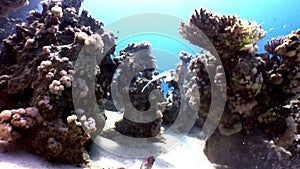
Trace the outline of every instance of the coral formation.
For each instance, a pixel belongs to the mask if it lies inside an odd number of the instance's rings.
[[[186,84],[190,88],[186,92],[187,97],[193,100],[200,99],[200,106],[198,114],[200,118],[206,118],[210,104],[212,89],[219,77],[226,76],[226,82],[227,86],[222,86],[227,89],[226,104],[219,128],[220,133],[227,136],[243,131],[250,133],[255,129],[259,128],[270,135],[270,139],[283,140],[279,138],[284,138],[295,139],[295,136],[291,137],[291,126],[296,117],[292,117],[292,106],[286,106],[292,97],[299,94],[299,55],[299,35],[300,30],[293,32],[285,37],[280,37],[267,42],[265,46],[266,53],[257,54],[258,46],[255,44],[266,35],[265,31],[260,26],[253,22],[248,21],[244,21],[235,16],[218,15],[203,9],[195,11],[188,24],[182,22],[179,26],[179,33],[193,44],[197,45],[209,51],[192,56],[189,62],[189,73],[197,82],[197,86],[190,86]],[[217,51],[221,60],[223,65],[218,65],[213,61],[216,57],[209,53],[213,51],[208,42],[209,40]],[[219,74],[218,70],[218,66],[223,66],[225,74]],[[214,70],[214,78],[209,78],[207,72],[211,71],[210,69]],[[194,91],[200,91],[200,98],[193,96]],[[192,100],[190,102],[191,108],[193,105]],[[220,86],[225,83],[219,83]],[[291,143],[291,140],[285,143]]]
[[[191,17],[188,24],[182,22],[179,26],[179,33],[185,38],[189,40],[192,44],[200,46],[205,48],[207,47],[205,39],[197,37],[203,33],[207,36],[214,46],[220,55],[224,58],[222,61],[226,59],[231,60],[231,58],[236,51],[244,47],[249,44],[253,44],[262,39],[267,33],[257,23],[243,20],[234,15],[220,15],[210,12],[205,9],[201,8],[199,11],[195,9],[195,12]]]
[[[123,134],[128,136],[141,137],[150,137],[155,136],[159,134],[162,121],[162,107],[164,107],[159,105],[163,100],[163,95],[159,81],[155,81],[150,84],[144,91],[142,91],[144,87],[157,73],[155,69],[156,67],[154,58],[150,55],[151,51],[151,44],[145,42],[128,44],[128,46],[120,51],[120,56],[116,57],[114,61],[121,63],[120,70],[119,74],[116,80],[118,87],[118,91],[121,95],[120,98],[123,102],[124,108],[124,117],[119,121],[115,122],[116,130]],[[131,79],[127,77],[133,77]]]
[[[281,37],[274,38],[266,42],[265,46],[264,44],[264,50],[268,53],[273,55],[271,56],[278,56],[278,53],[277,55],[275,48],[276,50],[276,47],[280,45],[284,42],[285,38],[284,36],[279,36]]]
[[[166,72],[160,73],[156,70],[155,58],[151,55],[151,44],[145,41],[138,43],[132,43],[120,51],[120,55],[113,58],[109,55],[114,54],[116,43],[113,33],[103,28],[103,23],[92,18],[85,9],[79,16],[79,9],[82,1],[67,0],[63,1],[42,1],[43,10],[39,12],[35,10],[29,12],[28,22],[20,22],[15,27],[15,33],[4,39],[0,55],[0,140],[21,143],[34,153],[41,155],[50,161],[81,164],[87,161],[84,148],[88,142],[102,131],[106,118],[104,113],[106,98],[111,98],[111,94],[116,94],[117,101],[122,106],[123,118],[115,122],[115,129],[124,135],[142,138],[160,135],[162,123],[173,123],[181,110],[192,118],[191,110],[197,110],[199,121],[207,119],[211,107],[212,97],[217,95],[217,101],[225,99],[225,108],[218,129],[222,135],[229,136],[243,131],[248,134],[259,128],[266,133],[277,145],[287,148],[296,153],[300,151],[300,117],[299,113],[300,75],[300,29],[284,37],[269,40],[264,46],[266,53],[258,54],[257,42],[265,36],[266,32],[255,22],[245,21],[234,15],[219,15],[203,9],[196,10],[187,24],[182,22],[179,26],[179,33],[191,43],[206,49],[194,55],[184,52],[179,53],[180,60],[175,71],[178,77],[166,76]],[[165,98],[161,87],[163,79],[173,90],[167,91]],[[116,90],[112,93],[108,93],[113,86]],[[218,61],[216,54],[219,55],[222,65]],[[0,15],[5,13],[1,10]]]
[[[292,120],[290,122],[294,124],[289,125],[293,127],[294,128],[290,128],[292,132],[293,136],[293,138],[291,139],[288,139],[288,142],[290,142],[290,140],[292,140],[294,144],[293,145],[292,150],[298,152],[299,154],[300,150],[300,99],[299,97],[295,97],[297,98],[291,100],[289,103],[289,107],[292,111],[291,112],[292,116]]]
[[[9,141],[14,141],[18,139],[21,135],[20,131],[21,132],[28,129],[40,124],[43,120],[36,107],[27,107],[26,109],[20,108],[19,109],[5,110],[0,113],[1,129],[2,130],[1,134],[1,138],[2,138]]]
[[[30,1],[29,5],[23,6],[21,8],[14,10],[10,11],[9,13],[4,16],[0,14],[0,45],[2,45],[2,40],[12,34],[15,33],[15,26],[16,24],[20,24],[27,18],[29,11],[37,9],[39,4],[41,0],[30,0]],[[0,9],[1,11],[3,6],[5,9],[6,10],[10,10],[9,7],[5,7],[5,5],[2,5],[8,0],[5,0],[0,2]],[[13,3],[11,4],[16,4],[19,2],[11,2],[8,4]]]
[[[263,169],[284,169],[291,168],[295,169],[300,167],[299,158],[299,154],[293,155],[288,151],[281,147],[275,146],[272,141],[268,141],[263,137],[263,133],[259,131],[255,132],[255,134],[248,135],[241,132],[234,135],[228,137],[222,135],[216,131],[213,136],[208,139],[205,146],[204,152],[209,160],[217,166],[217,169],[227,168],[232,169],[241,169],[239,168],[248,169],[258,168]]]
[[[101,132],[105,122],[103,99],[107,97],[108,88],[115,70],[115,66],[107,66],[114,64],[109,55],[114,52],[115,38],[111,32],[103,29],[103,24],[88,16],[86,11],[78,16],[79,5],[72,7],[74,1],[42,1],[43,9],[41,13],[37,11],[31,11],[26,23],[16,24],[16,33],[3,40],[3,45],[0,56],[0,113],[0,127],[2,140],[22,143],[28,150],[40,155],[51,161],[76,164],[82,164],[88,161],[84,153],[84,147],[93,136]],[[96,103],[92,106],[88,105],[89,101],[96,93]],[[85,65],[91,62],[95,63],[95,60],[99,61],[95,69]],[[93,84],[96,92],[87,84]],[[79,99],[83,104],[75,105]]]
[[[19,8],[23,6],[25,6],[29,4],[29,1],[27,0],[19,0],[15,1],[9,0],[4,0],[0,2],[0,17],[2,17],[6,15],[12,10]]]

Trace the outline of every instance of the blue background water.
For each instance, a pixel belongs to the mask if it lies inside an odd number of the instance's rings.
[[[120,19],[131,15],[145,13],[160,13],[169,15],[180,18],[184,21],[188,21],[195,8],[196,9],[202,7],[220,14],[235,14],[244,19],[255,21],[263,26],[264,29],[268,32],[266,37],[258,43],[260,47],[259,52],[263,52],[263,46],[265,42],[273,37],[289,34],[292,31],[300,28],[299,15],[300,0],[289,0],[285,1],[281,0],[251,0],[247,1],[239,0],[85,0],[81,7],[89,10],[91,15],[104,22],[105,26],[115,22]],[[178,53],[183,50],[193,53],[187,46],[173,39],[155,34],[149,34],[145,35],[135,35],[118,41],[117,51],[125,47],[129,42],[139,42],[143,40],[149,41],[155,49],[161,49],[167,55],[162,58],[157,58],[158,64],[159,67],[164,69],[175,68],[175,65],[178,61]],[[162,52],[160,51],[153,51],[154,56],[156,52]],[[114,30],[115,35],[119,35],[115,32],[118,30]]]

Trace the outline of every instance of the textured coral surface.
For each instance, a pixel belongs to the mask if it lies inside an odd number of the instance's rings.
[[[0,17],[7,15],[10,11],[21,7],[24,6],[28,5],[29,3],[29,1],[27,0],[2,0],[0,3]]]
[[[42,1],[43,10],[39,12],[34,10],[30,12],[26,22],[21,22],[15,25],[15,32],[3,40],[0,56],[0,141],[20,143],[30,151],[43,157],[50,161],[75,164],[85,164],[88,160],[84,149],[103,129],[106,119],[104,112],[106,98],[113,99],[109,92],[115,92],[119,101],[117,107],[123,113],[121,119],[115,122],[115,130],[125,135],[133,137],[151,137],[160,135],[163,124],[172,124],[176,119],[180,110],[190,118],[197,116],[199,125],[209,117],[212,96],[218,95],[216,101],[225,100],[225,110],[213,109],[223,113],[217,132],[207,142],[206,153],[212,162],[226,164],[226,160],[214,159],[222,153],[210,148],[225,145],[230,146],[222,152],[229,154],[232,149],[232,143],[248,143],[240,137],[249,137],[259,144],[264,139],[269,140],[264,146],[271,149],[274,144],[285,149],[274,149],[271,154],[263,154],[258,157],[277,156],[268,159],[275,160],[280,156],[276,152],[283,153],[288,151],[294,163],[298,160],[300,148],[300,117],[299,113],[300,101],[300,29],[285,36],[268,41],[264,47],[266,52],[259,54],[257,44],[266,34],[262,27],[254,22],[243,20],[234,15],[219,15],[201,8],[192,15],[188,23],[179,23],[179,34],[193,44],[206,49],[194,55],[184,52],[179,53],[180,61],[175,70],[170,71],[168,76],[157,72],[155,59],[151,54],[151,44],[145,41],[138,43],[132,43],[120,51],[118,56],[114,55],[116,43],[113,33],[103,28],[103,23],[92,18],[85,9],[78,13],[82,1],[64,0],[66,1]],[[165,96],[160,86],[164,80],[172,88]],[[257,137],[250,137],[259,133],[264,138],[257,141]],[[12,4],[6,1],[0,2],[8,5]],[[283,165],[275,163],[273,168]],[[285,153],[283,160],[288,161]],[[175,72],[178,76],[172,76]],[[192,114],[196,110],[198,114]]]
[[[90,17],[87,12],[83,10],[82,15],[78,15],[79,3],[74,4],[70,1],[42,1],[43,9],[41,13],[37,11],[31,11],[26,23],[16,24],[16,33],[3,40],[4,44],[1,50],[0,91],[0,116],[1,140],[22,143],[30,151],[44,157],[50,161],[77,164],[87,163],[87,157],[84,152],[84,147],[93,135],[101,132],[105,122],[105,118],[102,99],[106,98],[107,87],[111,80],[111,74],[115,71],[111,65],[109,70],[106,66],[112,63],[109,56],[114,49],[114,37],[112,33],[103,30],[103,24]],[[91,106],[87,106],[91,93],[95,93],[88,87],[96,88],[96,103]],[[103,61],[95,66],[95,69],[86,66],[89,62],[93,62],[96,60]],[[79,99],[83,103],[74,105]],[[85,60],[76,59],[85,57]],[[74,69],[77,63],[77,70]],[[72,84],[74,88],[72,93]]]
[[[156,136],[160,133],[160,129],[162,121],[162,112],[161,108],[157,107],[159,103],[163,101],[163,94],[160,90],[160,83],[155,81],[143,91],[144,86],[151,80],[155,73],[155,69],[156,67],[154,58],[150,55],[151,51],[151,44],[145,42],[138,43],[128,44],[128,46],[120,51],[120,56],[114,59],[117,60],[123,60],[120,73],[116,80],[118,83],[118,92],[120,93],[120,97],[123,102],[124,106],[124,116],[122,120],[115,122],[116,130],[123,134],[130,136],[137,137],[151,137]],[[147,98],[152,90],[152,97]],[[131,75],[135,78],[130,79]],[[127,87],[128,83],[131,86]],[[153,92],[154,89],[158,89]],[[139,120],[139,122],[135,121]]]
[[[257,129],[261,130],[269,136],[269,139],[274,141],[276,145],[281,146],[290,150],[294,153],[298,153],[298,128],[296,127],[299,123],[296,117],[299,111],[295,105],[299,97],[299,84],[300,80],[299,75],[299,44],[299,30],[284,37],[280,37],[271,40],[266,43],[265,48],[266,52],[261,54],[257,53],[258,47],[256,43],[265,36],[265,32],[262,28],[254,22],[244,21],[235,16],[219,15],[208,11],[204,9],[196,10],[187,24],[182,22],[179,26],[179,33],[193,44],[197,45],[209,51],[201,53],[195,56],[191,56],[189,63],[189,73],[196,79],[198,86],[189,86],[191,90],[198,90],[200,93],[200,106],[198,114],[200,118],[206,118],[209,109],[212,90],[214,86],[224,74],[220,74],[218,66],[215,61],[216,57],[211,54],[215,48],[224,68],[226,79],[226,104],[221,121],[218,128],[221,134],[228,136],[238,133],[242,131],[248,134],[250,134]],[[209,78],[208,73],[212,67],[215,71],[214,78]],[[188,89],[186,95],[193,100],[197,99]],[[222,82],[216,85],[222,86]],[[210,41],[213,47],[207,42]],[[213,83],[209,81],[213,79]]]

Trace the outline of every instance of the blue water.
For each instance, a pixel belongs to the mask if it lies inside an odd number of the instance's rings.
[[[130,36],[118,42],[118,47],[117,45],[116,51],[118,51],[126,46],[130,43],[135,42],[141,42],[145,40],[151,43],[152,47],[151,55],[155,57],[157,63],[157,67],[161,69],[167,70],[176,68],[175,65],[179,62],[178,55],[182,50],[183,50],[190,53],[194,53],[194,50],[192,49],[187,45],[183,43],[185,41],[181,41],[171,37],[159,34],[153,33],[142,33],[144,34],[139,34],[132,36]]]
[[[258,43],[259,47],[259,52],[264,52],[263,47],[266,41],[278,36],[286,35],[300,28],[300,22],[298,21],[299,13],[300,0],[289,0],[285,1],[281,0],[251,0],[247,1],[243,0],[85,0],[81,7],[88,9],[92,16],[104,22],[104,25],[111,25],[123,18],[137,14],[150,13],[154,13],[165,14],[176,17],[183,21],[187,22],[194,10],[202,7],[214,12],[221,14],[235,14],[243,19],[258,22],[268,32],[266,37]],[[187,41],[174,38],[155,33],[145,33],[131,32],[134,34],[125,38],[121,38],[117,40],[118,45],[116,51],[118,51],[123,48],[129,43],[134,42],[139,42],[146,40],[152,44],[152,54],[156,57],[158,68],[162,69],[162,70],[175,69],[178,62],[178,54],[182,49],[193,54],[198,51],[190,48]],[[127,25],[127,29],[132,29],[144,23],[143,22],[133,23]],[[119,36],[118,32],[122,33],[122,29],[113,28],[113,31],[115,35]]]

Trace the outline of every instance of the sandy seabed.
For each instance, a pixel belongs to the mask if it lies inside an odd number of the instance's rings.
[[[194,128],[189,135],[184,138],[181,142],[172,149],[159,155],[155,157],[155,162],[152,169],[166,168],[170,169],[175,168],[181,169],[184,168],[198,168],[213,169],[214,167],[212,163],[208,160],[203,151],[204,149],[204,141],[197,138],[200,129]],[[79,168],[74,166],[49,163],[48,161],[37,156],[26,152],[17,148],[14,145],[6,146],[4,144],[0,144],[0,168],[11,169],[16,169],[14,168],[23,169],[72,169]],[[112,169],[121,167],[129,169],[139,169],[141,164],[143,160],[142,158],[128,158],[108,152],[103,149],[96,144],[92,144],[89,151],[90,156],[92,161],[90,165],[92,169],[108,168]],[[107,119],[108,126],[112,126],[115,119],[119,118],[120,114],[113,112],[107,111],[108,121]]]

